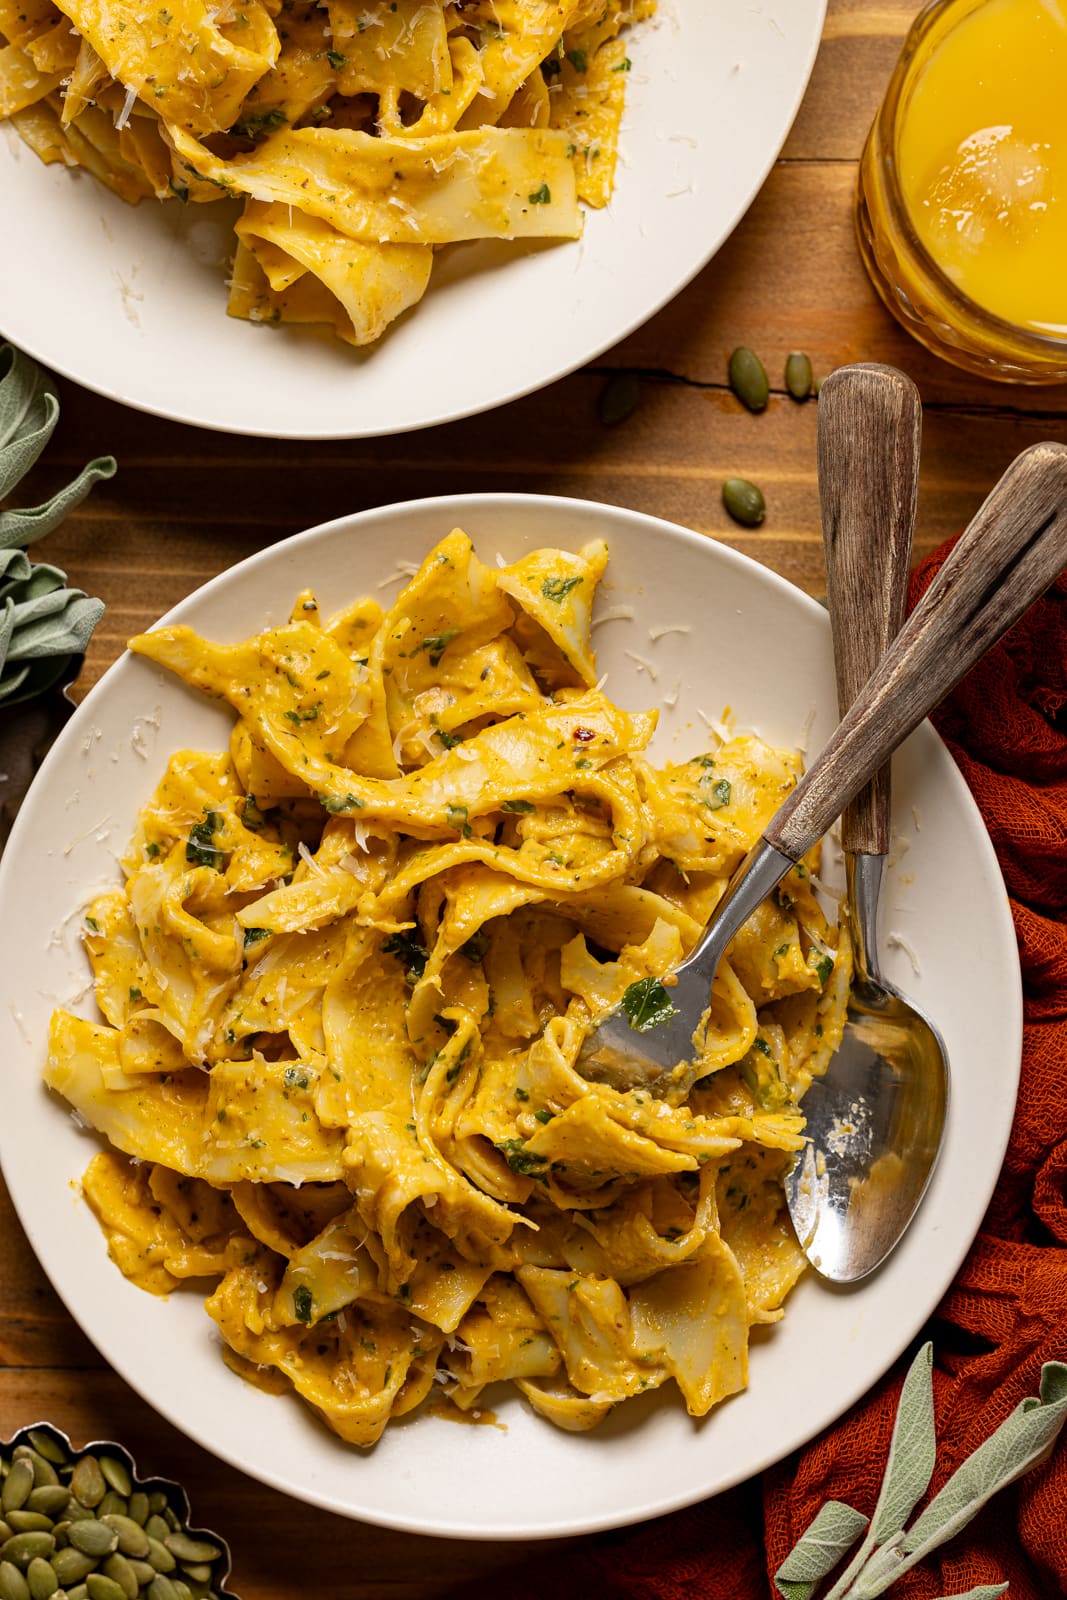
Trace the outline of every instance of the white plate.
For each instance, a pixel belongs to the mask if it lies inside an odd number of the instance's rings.
[[[40,1083],[50,1009],[84,989],[88,969],[79,945],[79,912],[94,889],[117,881],[116,859],[170,752],[183,746],[224,748],[231,718],[144,660],[126,657],[106,675],[64,731],[27,796],[0,869],[1,956],[10,1001],[0,1018],[5,1093],[0,1155],[16,1207],[43,1265],[77,1321],[116,1369],[179,1428],[246,1472],[299,1497],[347,1515],[395,1527],[455,1536],[511,1538],[574,1534],[632,1522],[715,1493],[774,1462],[831,1422],[876,1381],[926,1319],[949,1284],[979,1225],[1001,1163],[1013,1112],[1021,1041],[1020,971],[1005,891],[984,826],[957,770],[931,728],[921,727],[895,759],[896,865],[889,875],[885,923],[916,953],[917,973],[899,945],[886,950],[886,967],[941,1024],[953,1066],[953,1096],[944,1151],[918,1223],[882,1272],[852,1292],[833,1291],[810,1277],[790,1298],[785,1320],[754,1340],[749,1389],[695,1424],[667,1391],[625,1405],[591,1435],[562,1434],[506,1394],[495,1406],[506,1431],[420,1416],[393,1426],[369,1454],[341,1444],[295,1399],[266,1396],[228,1372],[200,1298],[189,1292],[161,1302],[126,1283],[108,1259],[97,1223],[72,1190],[96,1146]],[[600,607],[631,603],[637,618],[605,622],[594,634],[610,695],[632,710],[680,695],[663,717],[653,748],[660,759],[694,754],[708,745],[701,711],[717,718],[728,704],[739,723],[778,743],[818,749],[835,726],[835,695],[826,612],[785,581],[721,545],[661,521],[593,503],[524,496],[476,496],[409,503],[337,521],[279,544],[212,581],[169,615],[227,641],[287,617],[294,594],[311,584],[327,608],[379,587],[397,561],[418,559],[456,524],[473,536],[484,559],[605,536],[613,552]],[[648,629],[669,624],[691,628],[651,642]],[[627,651],[654,664],[655,683]]]
[[[826,0],[660,0],[659,19],[631,32],[632,70],[615,197],[607,211],[587,213],[584,239],[559,245],[480,244],[451,247],[435,267],[429,294],[376,348],[362,355],[319,331],[258,326],[227,318],[225,282],[232,250],[233,206],[126,205],[86,174],[43,164],[0,123],[0,191],[7,248],[0,250],[0,328],[9,339],[55,370],[111,398],[146,411],[223,431],[291,438],[344,438],[391,434],[479,412],[539,388],[594,358],[658,310],[708,261],[750,205],[784,141],[807,82],[821,33]]]

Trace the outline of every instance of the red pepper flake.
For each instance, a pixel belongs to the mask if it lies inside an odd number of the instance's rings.
[[[572,737],[576,742],[583,743],[588,743],[594,740],[596,736],[595,730],[580,726],[573,728]]]

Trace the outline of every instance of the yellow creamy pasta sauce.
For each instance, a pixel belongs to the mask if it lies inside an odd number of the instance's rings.
[[[577,1068],[582,1042],[600,1015],[620,1004],[637,1021],[668,1008],[673,971],[696,939],[734,869],[797,779],[799,755],[739,734],[665,765],[649,758],[656,709],[620,710],[603,692],[589,634],[606,546],[535,550],[507,566],[484,565],[459,529],[437,544],[389,609],[363,598],[326,617],[309,591],[298,596],[290,620],[237,643],[211,642],[178,625],[132,640],[133,650],[234,709],[228,750],[174,752],[143,805],[115,887],[92,900],[84,923],[99,1015],[54,1014],[45,1078],[102,1137],[83,1184],[118,1269],[144,1289],[165,1295],[191,1279],[214,1283],[207,1304],[232,1369],[270,1391],[296,1392],[346,1441],[370,1446],[390,1420],[428,1401],[493,1421],[491,1386],[510,1382],[541,1416],[567,1430],[589,1429],[626,1398],[667,1384],[696,1416],[746,1384],[749,1329],[775,1320],[805,1264],[783,1208],[782,1172],[802,1142],[801,1096],[839,1042],[851,967],[845,934],[825,916],[812,884],[813,852],[739,934],[714,979],[705,1034],[693,1040],[699,1080],[686,1098],[586,1081]]]
[[[1067,94],[1067,9],[1062,0],[984,0],[946,29],[935,26],[922,39],[901,110],[897,146],[900,185],[907,210],[921,240],[941,269],[977,304],[1008,321],[1039,332],[1067,335]]]

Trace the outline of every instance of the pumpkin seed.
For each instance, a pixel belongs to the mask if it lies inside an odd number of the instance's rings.
[[[129,1498],[129,1507],[128,1514],[131,1520],[143,1527],[150,1513],[148,1495],[142,1491],[134,1491]]]
[[[113,1490],[127,1499],[133,1490],[133,1486],[130,1474],[124,1463],[115,1456],[100,1456],[99,1464],[101,1471],[106,1481]]]
[[[148,1587],[147,1595],[149,1600],[178,1600],[178,1595],[174,1583],[165,1575],[158,1573]]]
[[[0,1561],[8,1561],[21,1568],[25,1568],[35,1556],[49,1557],[55,1549],[55,1540],[51,1533],[40,1531],[33,1531],[15,1534],[0,1547]]]
[[[34,1477],[32,1464],[23,1457],[13,1463],[0,1491],[0,1509],[3,1513],[5,1520],[9,1520],[9,1513],[22,1508],[34,1486]]]
[[[62,1444],[47,1431],[43,1429],[32,1429],[28,1435],[30,1444],[37,1454],[53,1465],[60,1466],[66,1465],[68,1461],[67,1453]]]
[[[7,1539],[11,1537],[14,1531],[6,1521],[0,1519],[0,1544],[3,1544]]]
[[[811,393],[813,384],[813,372],[810,358],[802,352],[793,352],[788,355],[785,367],[785,381],[787,389],[792,398],[798,401],[805,401]]]
[[[118,1546],[118,1536],[115,1530],[106,1524],[94,1520],[72,1523],[69,1532],[69,1540],[72,1547],[98,1560],[114,1552]]]
[[[117,1582],[101,1573],[92,1573],[86,1579],[86,1588],[90,1600],[126,1600],[125,1592]]]
[[[58,1484],[42,1485],[33,1489],[26,1503],[26,1510],[43,1513],[54,1518],[65,1512],[70,1498],[69,1490],[65,1486]]]
[[[153,1513],[145,1524],[144,1530],[148,1537],[157,1540],[162,1543],[172,1531],[169,1525],[165,1520],[162,1515]]]
[[[626,420],[636,410],[641,398],[641,382],[635,373],[618,373],[609,379],[602,390],[598,402],[598,419],[606,426],[615,426]]]
[[[13,1532],[19,1532],[42,1531],[51,1532],[53,1528],[53,1519],[42,1513],[24,1509],[8,1512],[7,1521]]]
[[[766,409],[769,397],[769,382],[765,368],[756,354],[746,347],[737,347],[729,358],[728,374],[730,387],[749,411],[756,413]]]
[[[77,1585],[95,1568],[96,1559],[70,1546],[56,1550],[51,1559],[51,1564],[62,1585],[66,1586]]]
[[[26,1579],[31,1600],[51,1600],[59,1588],[59,1583],[50,1562],[36,1557],[30,1564],[26,1572]]]
[[[71,1488],[78,1501],[84,1506],[92,1508],[98,1506],[107,1492],[107,1485],[99,1465],[95,1457],[89,1455],[81,1458],[74,1469],[71,1480]]]
[[[208,1563],[217,1559],[222,1553],[217,1545],[207,1540],[197,1539],[181,1531],[169,1533],[164,1542],[167,1548],[181,1563]]]
[[[174,1578],[172,1582],[176,1600],[193,1600],[193,1596],[192,1591],[187,1583],[180,1579]]]
[[[28,1584],[21,1571],[9,1561],[2,1561],[0,1565],[0,1600],[31,1600]]]
[[[102,1563],[101,1571],[119,1586],[127,1600],[136,1600],[140,1587],[138,1579],[128,1558],[120,1552],[115,1552]]]
[[[161,1542],[150,1536],[149,1541],[149,1549],[147,1558],[157,1573],[167,1574],[176,1568],[176,1560]]]
[[[723,483],[722,497],[725,508],[733,520],[746,527],[755,527],[763,522],[766,510],[764,496],[757,486],[746,480],[738,478],[730,478]]]
[[[101,1520],[114,1531],[117,1537],[117,1548],[124,1556],[142,1558],[146,1557],[149,1547],[149,1537],[143,1528],[130,1518],[119,1514],[108,1514]]]
[[[147,1561],[131,1557],[129,1564],[141,1588],[148,1585],[156,1575],[156,1569]]]
[[[80,1583],[75,1587],[70,1589],[67,1594],[67,1600],[88,1600],[88,1591],[85,1583]]]
[[[35,1486],[53,1486],[58,1484],[59,1478],[54,1466],[37,1452],[27,1447],[21,1447],[25,1452],[24,1458],[31,1464],[33,1469]]]
[[[96,1509],[97,1518],[102,1519],[108,1515],[118,1514],[123,1515],[127,1513],[128,1505],[126,1498],[110,1489]]]
[[[193,1563],[185,1560],[182,1564],[182,1570],[187,1578],[198,1583],[209,1583],[212,1576],[212,1566],[207,1563]]]
[[[71,1495],[65,1514],[66,1519],[71,1522],[82,1520],[94,1520],[94,1511],[83,1505]]]
[[[162,1490],[154,1490],[149,1493],[148,1497],[149,1513],[158,1515],[167,1509],[168,1503],[166,1495]]]

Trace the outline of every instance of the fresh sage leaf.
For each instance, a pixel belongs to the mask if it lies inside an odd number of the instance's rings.
[[[903,1528],[908,1517],[929,1486],[936,1460],[936,1438],[932,1382],[933,1346],[928,1341],[918,1352],[906,1376],[895,1420],[884,1477],[870,1527],[870,1537],[873,1543],[880,1544]]]
[[[54,530],[72,509],[82,502],[96,483],[111,478],[117,469],[114,457],[100,457],[88,463],[81,473],[48,501],[34,508],[0,510],[0,548],[28,545]]]
[[[1042,1371],[1041,1396],[1026,1398],[1000,1426],[960,1467],[933,1499],[905,1536],[904,1548],[908,1553],[909,1567],[964,1528],[993,1495],[1028,1471],[1051,1449],[1067,1417],[1067,1365],[1049,1362]]]
[[[60,654],[82,653],[104,609],[102,600],[88,598],[79,591],[63,591],[68,599],[59,614],[32,620],[23,627],[17,615],[8,653],[12,658],[23,659]]]
[[[786,1600],[809,1600],[819,1582],[836,1567],[868,1525],[868,1518],[846,1503],[831,1499],[823,1505],[790,1553],[774,1575],[775,1585]]]
[[[650,976],[632,983],[623,994],[621,1005],[632,1029],[636,1031],[647,1031],[670,1020],[675,1011],[665,987],[658,979]]]
[[[103,603],[66,586],[66,573],[51,564],[32,564],[22,548],[53,530],[99,480],[114,475],[114,458],[102,457],[90,462],[79,475],[48,501],[32,508],[0,510],[0,703],[11,704],[51,687],[84,651],[103,610]],[[2,501],[35,463],[50,438],[58,418],[59,400],[51,380],[24,353],[0,344],[0,497]]]

